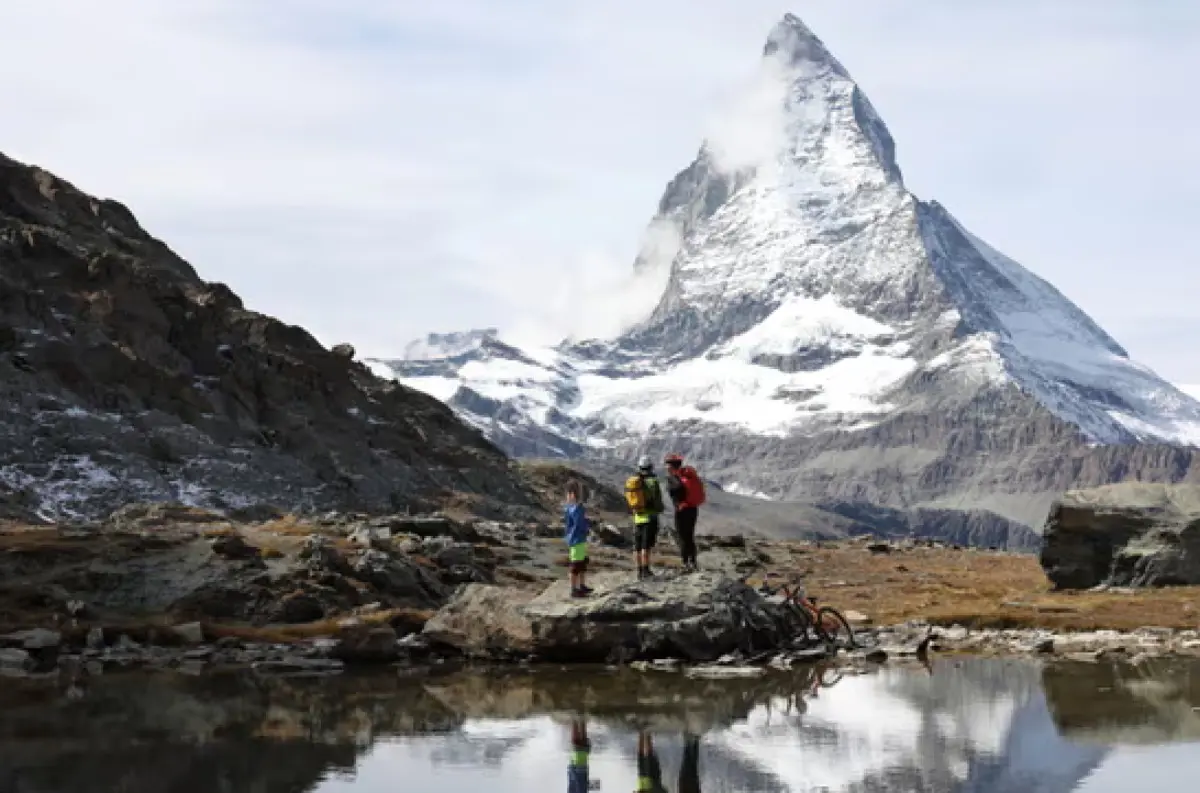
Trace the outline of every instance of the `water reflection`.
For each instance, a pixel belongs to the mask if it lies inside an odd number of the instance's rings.
[[[936,791],[940,793],[1096,793],[1127,788],[1160,773],[1152,790],[1193,790],[1200,752],[1112,748],[1186,741],[1200,737],[1200,667],[1156,663],[1131,666],[1064,664],[1041,667],[1027,663],[972,660],[843,677],[822,669],[735,680],[694,680],[677,674],[604,671],[461,673],[418,679],[379,675],[318,680],[265,679],[248,676],[191,677],[171,674],[100,677],[65,687],[6,680],[0,686],[0,791],[7,793],[88,793],[92,791],[381,793],[395,790],[459,793],[549,790],[586,791],[648,791],[663,793]]]

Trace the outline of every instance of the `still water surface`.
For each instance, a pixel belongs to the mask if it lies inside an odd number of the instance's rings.
[[[1013,793],[1196,791],[1200,784],[1200,666],[1155,662],[1134,666],[971,660],[845,676],[826,669],[733,680],[691,680],[677,674],[616,672],[457,673],[416,679],[377,674],[320,680],[255,678],[251,676],[109,675],[66,686],[0,680],[0,793],[201,793],[453,793],[599,790],[686,793],[879,791]]]

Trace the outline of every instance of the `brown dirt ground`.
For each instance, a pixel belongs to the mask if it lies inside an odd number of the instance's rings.
[[[810,595],[817,595],[823,604],[864,613],[880,626],[921,618],[940,625],[960,624],[980,628],[1045,628],[1061,630],[1133,629],[1149,626],[1196,629],[1200,624],[1200,587],[1187,587],[1119,592],[1053,592],[1036,556],[934,548],[896,549],[887,554],[873,554],[862,543],[848,543],[830,547],[778,546],[788,556],[769,565],[768,581],[774,584],[801,576]],[[749,580],[756,585],[761,576]]]

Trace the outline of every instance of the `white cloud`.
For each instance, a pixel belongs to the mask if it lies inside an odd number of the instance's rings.
[[[785,102],[794,76],[780,57],[765,57],[750,78],[733,90],[730,98],[711,119],[706,134],[706,141],[715,166],[724,173],[733,174],[757,168],[775,159],[782,151],[785,141]]]
[[[716,109],[753,73],[768,30],[787,10],[802,15],[863,86],[894,134],[906,182],[923,197],[939,199],[976,232],[1053,282],[1151,366],[1173,379],[1200,382],[1198,293],[1191,229],[1200,196],[1200,112],[1190,100],[1200,65],[1200,6],[1180,0],[1016,0],[1006,3],[777,0],[610,0],[604,3],[468,0],[445,4],[372,0],[293,0],[285,11],[268,0],[42,0],[5,3],[0,13],[0,46],[10,67],[0,152],[45,166],[92,192],[120,199],[209,278],[230,283],[250,305],[306,326],[325,342],[351,341],[368,355],[392,352],[423,332],[485,325],[578,327],[558,284],[571,272],[600,329],[624,324],[631,265],[665,182],[694,155]],[[496,282],[537,286],[496,291]]]

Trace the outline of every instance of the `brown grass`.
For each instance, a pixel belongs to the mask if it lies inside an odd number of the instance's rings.
[[[1040,627],[1063,630],[1130,629],[1147,626],[1194,628],[1200,623],[1200,587],[1143,590],[1132,593],[1053,592],[1036,556],[920,548],[876,555],[859,545],[845,545],[831,548],[810,548],[772,565],[772,583],[801,576],[810,595],[817,595],[823,604],[868,615],[876,625],[895,624],[919,617],[940,625],[960,624],[980,628],[1009,628]]]
[[[280,518],[263,523],[259,528],[263,531],[279,535],[302,536],[307,536],[317,531],[317,527],[310,523],[302,522],[296,515],[288,514]]]

